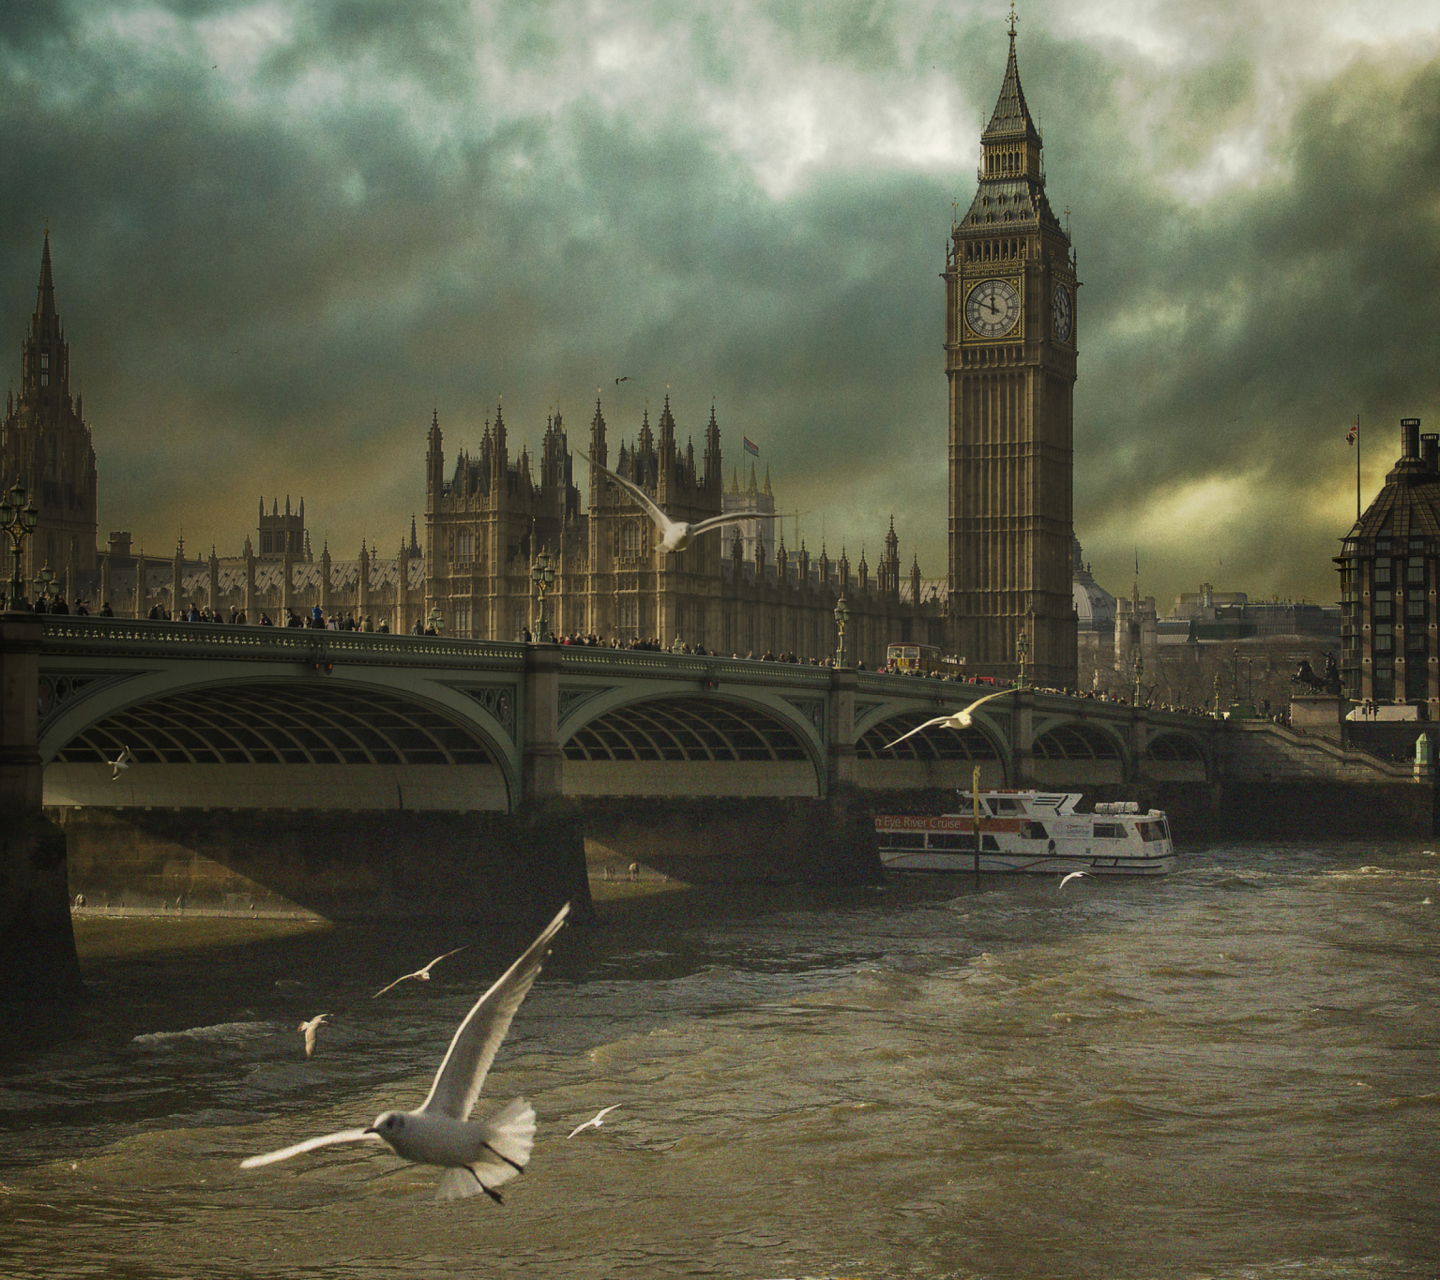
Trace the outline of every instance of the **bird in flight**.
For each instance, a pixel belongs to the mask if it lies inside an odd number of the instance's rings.
[[[405,1160],[444,1168],[435,1196],[450,1201],[483,1193],[502,1204],[498,1188],[526,1170],[533,1144],[536,1112],[523,1097],[516,1097],[488,1121],[468,1121],[490,1067],[517,1010],[533,984],[571,909],[567,902],[538,937],[474,1005],[454,1035],[425,1101],[415,1111],[385,1111],[370,1126],[316,1137],[273,1152],[244,1159],[241,1168],[258,1168],[327,1146],[356,1143],[384,1143]]]
[[[1074,871],[1063,877],[1059,883],[1058,888],[1063,889],[1068,882],[1076,878],[1085,878],[1087,873],[1080,871]]]
[[[622,1104],[614,1104],[601,1110],[597,1115],[578,1126],[567,1136],[567,1140],[574,1137],[585,1129],[591,1127],[600,1128],[606,1115]]]
[[[754,513],[736,513],[711,517],[693,524],[673,520],[638,486],[591,459],[581,449],[575,450],[593,467],[605,474],[631,493],[662,534],[659,549],[663,552],[681,552],[688,548],[698,535],[713,528],[754,518]]]
[[[619,385],[621,382],[631,380],[629,375],[619,377],[615,378],[615,385]]]
[[[430,969],[444,959],[457,953],[466,948],[462,946],[434,958],[419,970],[403,975],[377,992],[371,998],[377,998],[403,981],[413,979],[423,981],[430,980]]]
[[[311,1056],[315,1047],[317,1031],[320,1024],[328,1018],[329,1014],[322,1014],[299,1024],[298,1030],[304,1037],[304,1047],[307,1058]]]
[[[941,726],[957,731],[971,726],[974,711],[987,702],[1013,692],[1011,689],[1004,689],[981,698],[954,714],[934,718],[925,722],[888,744],[885,749],[887,750],[930,727]]]
[[[133,754],[127,744],[115,760],[110,762],[112,766],[112,781],[117,781],[123,772],[129,768],[134,759]]]

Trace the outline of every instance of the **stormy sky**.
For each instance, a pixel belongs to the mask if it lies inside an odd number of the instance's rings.
[[[239,551],[262,497],[305,497],[313,541],[348,559],[366,537],[391,553],[423,505],[425,432],[437,408],[448,454],[475,444],[501,396],[513,450],[537,442],[555,408],[583,444],[599,386],[614,448],[669,391],[682,438],[700,437],[714,401],[729,473],[749,435],[808,546],[875,557],[889,517],[928,577],[944,574],[947,498],[942,268],[953,203],[972,199],[980,141],[1005,70],[1005,5],[989,0],[672,3],[655,0],[72,3],[0,2],[0,313],[14,382],[48,217],[59,302],[100,463],[100,533],[128,528],[149,553]],[[1128,594],[1138,548],[1141,590],[1168,599],[1208,579],[1221,589],[1333,602],[1335,542],[1355,516],[1355,454],[1344,434],[1359,413],[1367,504],[1395,457],[1402,415],[1440,431],[1440,2],[1025,0],[1018,21],[1021,82],[1044,135],[1050,203],[1069,213],[1079,264],[1075,527],[1101,584]]]

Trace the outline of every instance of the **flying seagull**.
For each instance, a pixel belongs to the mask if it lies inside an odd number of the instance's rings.
[[[318,1026],[328,1018],[329,1014],[322,1014],[299,1024],[298,1030],[304,1037],[305,1054],[308,1058],[313,1054]]]
[[[622,1104],[614,1104],[601,1110],[597,1115],[578,1126],[567,1136],[567,1140],[574,1137],[585,1129],[591,1127],[600,1128],[606,1115]]]
[[[670,519],[658,505],[638,486],[591,459],[580,449],[575,450],[593,467],[607,475],[631,493],[656,525],[662,534],[659,549],[663,552],[683,552],[699,534],[714,528],[754,518],[754,513],[736,513],[711,517],[693,524]]]
[[[121,754],[115,760],[110,762],[112,766],[112,781],[119,780],[121,773],[128,769],[135,758],[128,745],[123,747]]]
[[[1076,878],[1085,878],[1087,873],[1080,871],[1073,871],[1062,878],[1057,888],[1063,889],[1068,882]]]
[[[497,1203],[503,1202],[497,1189],[524,1171],[532,1150],[535,1127],[535,1111],[523,1097],[516,1097],[488,1121],[468,1121],[491,1064],[517,1010],[533,984],[570,910],[567,902],[541,934],[475,1004],[455,1034],[426,1099],[415,1112],[385,1111],[370,1126],[312,1138],[282,1149],[241,1161],[242,1169],[260,1168],[327,1145],[386,1142],[403,1159],[445,1169],[435,1192],[437,1199],[449,1200],[470,1197],[482,1191]]]
[[[376,998],[406,980],[413,979],[427,982],[430,978],[429,970],[440,961],[466,948],[462,946],[434,958],[419,970],[403,975],[377,992],[372,998]]]
[[[615,384],[618,386],[621,382],[625,381],[630,380],[629,375],[619,377],[615,378]]]
[[[957,731],[971,726],[973,719],[973,712],[987,702],[1011,693],[1012,689],[1004,689],[974,701],[965,708],[954,714],[936,717],[923,723],[887,745],[887,750],[930,727],[941,726]]]

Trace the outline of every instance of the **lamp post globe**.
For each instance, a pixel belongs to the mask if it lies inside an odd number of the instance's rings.
[[[8,610],[20,610],[23,605],[23,582],[20,570],[24,539],[33,534],[38,522],[38,511],[19,478],[8,491],[0,492],[0,530],[9,536],[12,555],[12,571],[7,586],[4,607]]]

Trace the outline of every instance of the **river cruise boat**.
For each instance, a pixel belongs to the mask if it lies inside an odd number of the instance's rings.
[[[1098,875],[1157,875],[1173,871],[1175,859],[1168,819],[1162,811],[1141,812],[1136,802],[1096,803],[1093,813],[1075,813],[1081,794],[1012,790],[982,791],[979,796],[979,871],[1065,874],[1075,871]],[[975,871],[975,826],[972,793],[962,790],[963,812],[938,815],[885,815],[875,817],[880,857],[890,870],[955,874]]]

